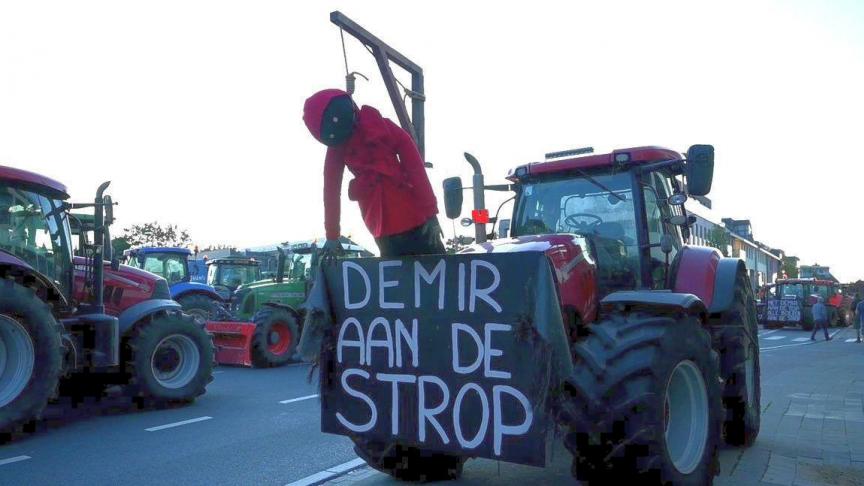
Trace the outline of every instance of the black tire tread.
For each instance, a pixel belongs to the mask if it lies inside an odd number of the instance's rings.
[[[592,484],[622,484],[680,482],[664,464],[662,429],[655,424],[657,415],[658,365],[670,352],[689,353],[688,358],[698,363],[713,380],[706,380],[712,405],[712,416],[706,460],[699,477],[685,479],[695,484],[706,484],[717,472],[717,451],[722,413],[719,384],[719,358],[711,347],[711,337],[696,317],[679,318],[632,313],[624,315],[613,315],[588,327],[588,336],[573,345],[575,371],[568,379],[566,391],[556,405],[556,419],[563,428],[565,445],[574,456],[573,473],[577,478]],[[673,345],[676,339],[685,339],[696,350]],[[682,333],[677,338],[670,333]],[[594,362],[588,363],[586,356]]]
[[[252,321],[255,325],[255,330],[252,337],[250,353],[252,362],[254,367],[276,367],[284,365],[292,361],[300,338],[299,328],[297,318],[285,308],[265,305],[254,315]],[[292,334],[292,341],[291,346],[283,355],[275,355],[268,350],[268,337],[270,326],[275,322],[281,322],[287,324]]]
[[[56,396],[63,363],[63,347],[61,343],[62,327],[52,313],[51,306],[37,296],[35,289],[23,285],[8,278],[2,278],[0,282],[0,313],[8,314],[16,318],[31,334],[36,354],[33,374],[27,387],[19,396],[0,410],[0,436],[7,436],[20,432],[22,427],[39,419],[49,401]]]
[[[212,338],[191,316],[178,312],[163,312],[152,316],[149,320],[135,324],[124,344],[124,364],[128,379],[127,384],[131,396],[137,400],[154,404],[177,403],[190,403],[206,392],[206,386],[213,380],[214,348]],[[185,387],[175,390],[165,389],[148,379],[150,374],[149,357],[154,348],[166,334],[185,334],[198,343],[201,360],[197,376]]]

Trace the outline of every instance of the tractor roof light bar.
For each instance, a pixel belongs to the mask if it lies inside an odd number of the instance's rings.
[[[333,11],[330,15],[330,20],[341,29],[354,37],[370,49],[377,63],[390,98],[395,110],[401,126],[414,138],[421,156],[425,161],[425,152],[424,81],[422,68],[353,21],[339,11]],[[391,61],[410,73],[412,78],[411,89],[405,90],[405,94],[411,98],[412,116],[409,118],[406,106],[401,96],[397,85],[397,81],[390,67]]]

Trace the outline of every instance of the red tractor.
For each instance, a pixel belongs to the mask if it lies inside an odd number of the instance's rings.
[[[473,184],[478,243],[456,255],[350,260],[328,266],[323,276],[335,326],[320,330],[307,320],[308,341],[321,334],[322,404],[322,429],[352,437],[359,455],[377,469],[403,479],[456,478],[467,458],[482,457],[542,465],[545,440],[531,438],[531,431],[563,430],[564,443],[573,455],[573,475],[592,484],[710,484],[717,472],[719,444],[750,445],[760,430],[759,350],[755,302],[743,260],[725,258],[715,249],[685,245],[692,219],[683,208],[687,198],[708,195],[713,175],[713,146],[695,145],[685,154],[657,147],[639,147],[523,165],[510,172],[508,185],[485,186],[479,164],[469,156],[475,171]],[[485,223],[495,223],[483,206],[483,189],[512,190],[515,203],[508,237],[486,241]],[[444,180],[447,217],[460,217],[463,185],[457,177]],[[328,307],[309,302],[312,310],[327,317]],[[553,307],[537,309],[551,297]],[[408,325],[416,315],[417,331]],[[421,359],[404,364],[414,354]]]
[[[166,281],[149,273],[118,265],[112,258],[109,231],[113,210],[111,197],[103,194],[109,183],[101,185],[93,203],[70,204],[65,186],[49,178],[23,170],[0,166],[0,273],[3,277],[0,297],[0,433],[9,434],[36,418],[59,388],[74,392],[95,391],[108,384],[123,384],[137,401],[159,402],[190,401],[205,392],[205,386],[212,378],[213,349],[211,339],[202,327],[179,311],[179,305],[170,300]],[[76,217],[69,210],[92,206],[93,244],[84,244],[84,255],[73,259],[70,220]]]
[[[814,324],[811,310],[814,303],[814,296],[821,296],[827,306],[829,317],[829,326],[834,327],[844,327],[850,325],[853,321],[852,296],[845,293],[841,285],[835,281],[831,280],[808,278],[797,278],[793,279],[781,279],[772,284],[765,286],[761,289],[762,299],[760,316],[763,324],[768,328],[779,328],[789,325],[801,328],[805,330],[812,330]]]

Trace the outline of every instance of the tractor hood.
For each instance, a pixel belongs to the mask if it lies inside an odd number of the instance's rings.
[[[552,235],[534,235],[500,239],[469,246],[458,253],[494,253],[539,252],[545,253],[553,268],[558,282],[559,296],[563,310],[573,308],[587,323],[596,315],[597,305],[596,265],[584,249],[587,244],[585,238],[572,234],[554,234]]]
[[[149,272],[128,265],[119,265],[118,270],[112,270],[110,262],[105,261],[104,269],[105,304],[109,314],[116,315],[135,304],[153,298],[170,298],[167,294],[167,283],[165,279]],[[79,302],[87,299],[84,289],[86,265],[86,261],[84,257],[77,256],[73,258],[75,271],[74,278],[74,296]]]
[[[552,235],[533,235],[510,238],[498,239],[479,244],[474,244],[458,252],[460,253],[506,253],[540,251],[547,252],[554,250],[580,246],[584,240],[576,235],[558,234]]]

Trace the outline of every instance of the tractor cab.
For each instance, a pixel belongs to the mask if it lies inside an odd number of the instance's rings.
[[[216,291],[223,299],[228,300],[236,289],[242,285],[251,283],[261,279],[261,274],[259,262],[253,258],[235,256],[214,259],[207,262],[207,284],[213,287]]]
[[[514,209],[507,239],[471,247],[465,251],[510,251],[530,243],[558,241],[563,234],[570,240],[561,245],[571,253],[565,257],[562,252],[552,258],[560,270],[571,267],[558,275],[570,276],[576,258],[593,264],[597,295],[601,297],[620,290],[647,289],[669,289],[673,286],[672,265],[689,236],[689,224],[693,223],[683,207],[689,196],[702,197],[710,191],[713,168],[713,147],[692,146],[685,159],[676,151],[654,147],[645,147],[617,150],[608,154],[583,156],[524,165],[510,171],[507,188],[514,191]],[[453,206],[461,203],[461,181],[453,177],[445,182],[445,201],[448,217],[462,210]],[[490,186],[500,191],[502,186]]]
[[[170,285],[190,281],[188,259],[192,252],[185,248],[151,247],[143,247],[124,251],[125,264],[150,272],[166,279]]]
[[[38,274],[43,276],[65,296],[71,295],[73,273],[72,258],[72,239],[64,199],[68,196],[49,186],[42,186],[2,180],[0,184],[0,253],[0,263],[5,264],[13,259],[23,262]]]

